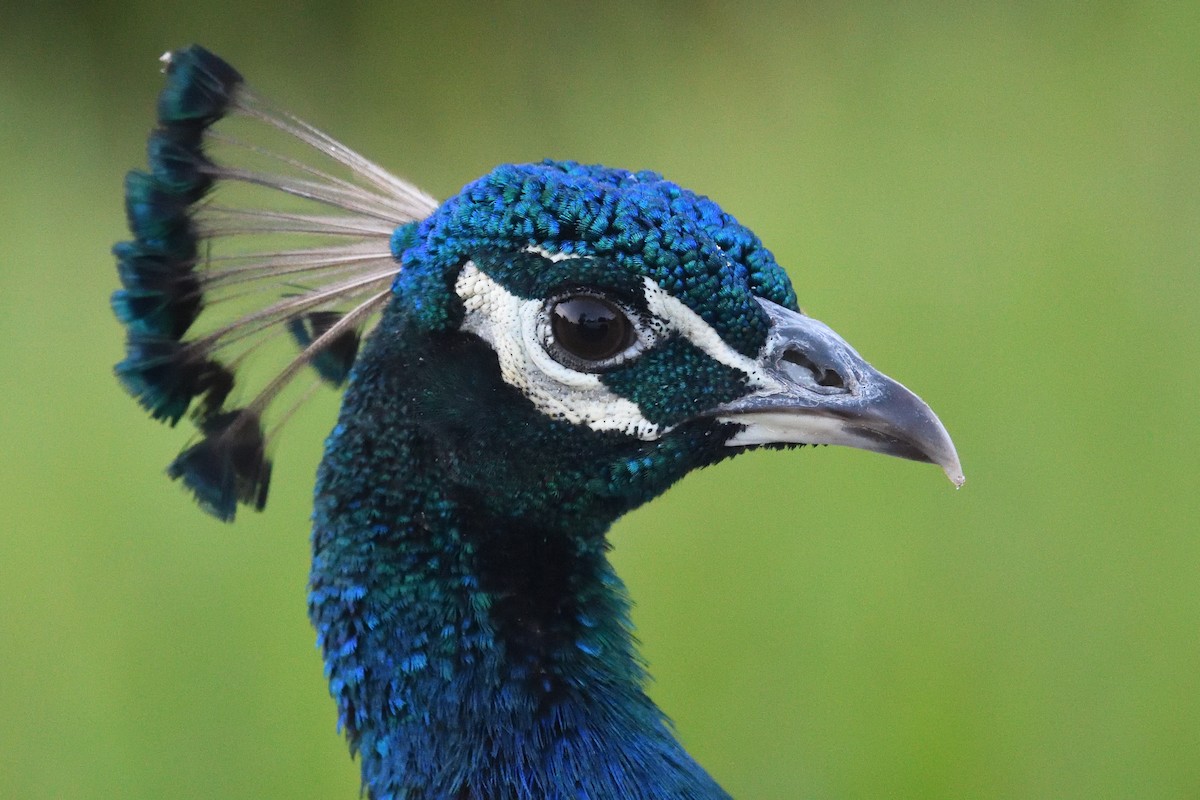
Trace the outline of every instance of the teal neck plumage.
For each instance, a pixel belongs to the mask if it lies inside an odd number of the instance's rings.
[[[320,637],[341,722],[362,759],[364,782],[373,798],[722,798],[727,796],[676,742],[664,717],[643,692],[645,674],[632,645],[626,592],[606,559],[605,531],[615,516],[647,499],[648,487],[637,480],[609,481],[607,487],[574,487],[570,460],[586,453],[591,460],[605,457],[605,435],[581,444],[577,427],[549,423],[501,382],[493,354],[476,338],[452,333],[432,342],[407,322],[403,309],[392,307],[356,367],[338,424],[328,442],[317,488],[310,612]],[[657,454],[651,472],[687,471]],[[617,437],[610,438],[612,464],[624,463]],[[491,408],[486,423],[475,416],[484,404]],[[521,442],[511,439],[512,430],[525,430]]]

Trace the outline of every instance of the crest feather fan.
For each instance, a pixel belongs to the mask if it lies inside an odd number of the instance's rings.
[[[267,407],[307,364],[325,381],[339,387],[347,378],[361,339],[386,297],[400,267],[390,244],[398,229],[421,220],[437,207],[436,201],[306,123],[277,110],[249,89],[238,71],[200,46],[194,46],[163,55],[166,83],[158,102],[158,126],[148,138],[148,170],[130,172],[126,179],[126,214],[133,238],[114,247],[122,287],[112,297],[113,310],[127,328],[127,356],[115,369],[120,381],[152,416],[174,425],[190,411],[203,438],[175,459],[167,472],[190,488],[207,511],[231,520],[239,502],[261,508],[266,499],[270,470],[262,421]],[[288,331],[302,350],[241,408],[226,408],[240,363],[275,331]],[[218,124],[236,119],[250,123],[251,135],[288,137],[328,164],[322,168],[258,143],[219,132]],[[219,313],[245,295],[273,293],[278,298],[228,319]],[[223,194],[234,183],[265,190],[253,205],[225,205]],[[275,246],[281,233],[294,242],[287,248]]]

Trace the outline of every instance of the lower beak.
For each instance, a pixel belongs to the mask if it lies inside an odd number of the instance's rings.
[[[759,302],[771,319],[771,330],[758,362],[768,388],[715,408],[707,415],[742,427],[726,444],[735,446],[788,443],[843,445],[939,465],[956,487],[965,480],[953,442],[934,412],[913,392],[874,369],[845,340],[821,322],[760,298]]]

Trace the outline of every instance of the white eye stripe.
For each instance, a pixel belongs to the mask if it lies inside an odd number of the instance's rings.
[[[465,314],[462,329],[488,342],[497,355],[503,379],[527,397],[542,414],[595,430],[620,432],[644,440],[654,440],[670,430],[647,419],[637,404],[611,391],[596,374],[574,370],[556,361],[545,349],[549,324],[543,299],[520,299],[470,262],[466,262],[456,281],[455,290],[464,303]],[[719,334],[695,312],[647,277],[644,282],[644,295],[649,315],[643,333],[654,339],[669,332],[682,336],[717,362],[746,374],[750,387],[759,392],[779,391],[779,385],[752,359],[742,355],[726,344]],[[525,249],[556,261],[577,257],[550,253],[531,247]]]
[[[464,303],[465,313],[462,329],[486,340],[496,353],[504,381],[522,392],[541,413],[553,418],[584,425],[595,431],[616,431],[645,440],[657,439],[665,430],[646,418],[636,404],[612,392],[593,374],[578,372],[561,365],[547,354],[541,344],[544,333],[541,329],[544,305],[541,300],[524,300],[512,294],[469,261],[461,270],[454,289]]]
[[[716,331],[688,306],[665,290],[649,277],[644,277],[644,294],[651,317],[649,327],[656,333],[663,333],[669,328],[686,337],[703,352],[720,363],[746,373],[750,384],[757,389],[768,391],[777,391],[781,389],[777,381],[768,376],[754,360],[742,355],[729,346]],[[524,252],[535,254],[554,262],[582,258],[577,255],[551,251],[536,245],[530,245],[524,248]]]
[[[556,263],[561,261],[582,258],[579,255],[550,251],[542,247],[534,245],[530,245],[525,247],[523,251],[529,253],[538,255],[551,261]]]
[[[767,374],[756,361],[741,354],[728,345],[718,333],[694,311],[680,300],[667,292],[648,276],[644,281],[644,294],[649,312],[655,317],[662,320],[667,328],[685,337],[700,350],[719,363],[745,373],[751,386],[760,391],[778,391],[782,389],[778,382]]]

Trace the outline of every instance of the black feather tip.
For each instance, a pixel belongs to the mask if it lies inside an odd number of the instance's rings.
[[[311,365],[323,380],[335,387],[341,386],[348,377],[359,349],[360,333],[352,328],[337,335],[318,353],[311,360]],[[288,330],[301,347],[307,347],[343,318],[343,314],[332,311],[314,311],[288,321]]]
[[[201,417],[215,413],[232,388],[233,374],[180,340],[204,308],[203,286],[195,271],[199,244],[190,209],[212,188],[211,163],[202,150],[204,130],[227,113],[241,78],[237,71],[203,48],[192,46],[166,56],[168,81],[159,98],[159,126],[148,141],[149,172],[130,171],[125,178],[125,206],[128,225],[135,240],[117,244],[113,251],[123,288],[112,294],[111,308],[128,330],[127,356],[115,369],[122,384],[154,417],[175,424],[187,410],[193,398],[204,395]]]
[[[186,48],[168,53],[163,58],[168,80],[158,99],[158,116],[160,124],[184,127],[207,127],[223,117],[228,111],[243,80],[241,74],[229,64],[202,47],[192,45]]]
[[[258,415],[246,410],[235,410],[212,415],[199,422],[204,438],[182,452],[168,467],[168,475],[173,479],[179,479],[195,496],[198,503],[204,510],[225,521],[234,520],[238,503],[250,505],[260,511],[266,504],[272,464],[265,456],[265,438]]]
[[[226,521],[232,519],[238,502],[263,508],[270,474],[260,420],[255,412],[220,410],[234,385],[233,372],[210,358],[208,346],[180,341],[205,306],[201,279],[195,274],[199,242],[190,211],[213,186],[212,164],[203,151],[205,131],[230,111],[243,78],[237,71],[202,47],[193,46],[165,55],[167,81],[158,98],[158,127],[151,135],[147,145],[149,172],[131,171],[125,179],[125,213],[134,240],[117,244],[113,249],[122,286],[111,298],[114,313],[128,327],[127,354],[114,370],[121,383],[154,418],[176,424],[199,397],[195,418],[204,438],[180,454],[167,470],[172,477],[183,480],[204,509]]]
[[[130,333],[127,344],[127,357],[115,366],[115,373],[126,390],[156,419],[164,420],[173,425],[185,414],[193,399],[200,396],[204,397],[198,415],[201,419],[214,416],[232,389],[234,381],[232,373],[220,364],[193,352],[187,344],[163,337],[147,336]]]
[[[189,130],[170,126],[157,129],[151,133],[147,143],[147,157],[156,186],[189,204],[200,200],[212,186],[211,162],[205,155],[202,147],[203,139],[195,140]]]
[[[191,259],[180,261],[148,249],[135,242],[121,242],[112,250],[117,259],[118,274],[124,287],[112,295],[111,302],[115,314],[131,333],[179,339],[200,314],[203,306],[203,297],[199,279],[192,271],[194,263]]]
[[[173,192],[152,174],[135,170],[127,173],[125,181],[125,205],[128,227],[139,243],[146,249],[173,258],[187,258],[195,255],[196,240],[187,208],[194,202],[189,195]]]

